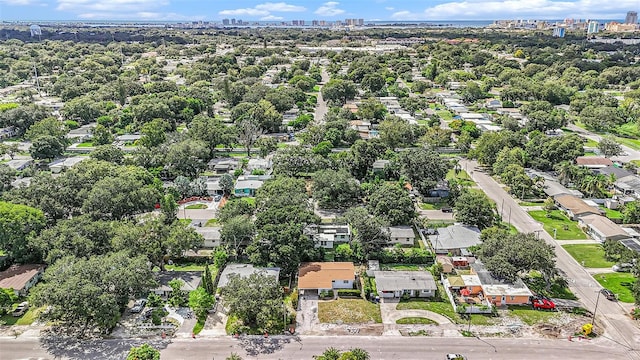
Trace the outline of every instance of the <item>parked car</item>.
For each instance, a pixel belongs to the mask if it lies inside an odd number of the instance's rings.
[[[441,212],[446,213],[452,213],[453,211],[454,210],[450,207],[443,207],[442,209],[441,207]]]
[[[221,200],[222,196],[220,195],[215,195],[214,199],[217,203],[218,202]]]
[[[132,313],[140,313],[144,308],[147,302],[147,299],[137,299],[130,311]]]
[[[617,299],[614,293],[611,291],[607,289],[604,288],[600,290],[601,294],[605,296],[607,300],[614,301],[618,300]]]
[[[621,263],[612,266],[612,270],[616,272],[630,272],[633,266],[632,264],[628,263]]]
[[[12,313],[12,316],[17,317],[23,316],[25,314],[29,307],[28,302],[21,302]]]
[[[535,299],[532,301],[533,307],[534,309],[539,310],[555,310],[555,303],[548,299],[538,298],[540,299]]]
[[[446,360],[466,360],[466,357],[460,354],[451,353],[446,355]]]

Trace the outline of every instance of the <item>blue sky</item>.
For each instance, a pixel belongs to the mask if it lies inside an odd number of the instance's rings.
[[[304,20],[321,19],[331,20],[349,18],[363,18],[367,20],[483,20],[506,19],[562,19],[568,17],[602,19],[623,19],[628,10],[640,10],[640,0],[618,0],[614,1],[596,0],[344,0],[340,1],[314,0],[263,1],[245,0],[44,0],[0,0],[0,20],[170,20],[174,21],[193,20],[206,20],[215,21],[224,18],[233,18],[245,20],[285,20],[300,19]]]

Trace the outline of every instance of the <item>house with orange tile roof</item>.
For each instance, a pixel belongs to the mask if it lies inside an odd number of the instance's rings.
[[[298,275],[298,288],[306,294],[320,292],[327,290],[342,289],[353,289],[355,280],[355,268],[352,262],[311,262],[309,263],[302,263],[299,268]]]

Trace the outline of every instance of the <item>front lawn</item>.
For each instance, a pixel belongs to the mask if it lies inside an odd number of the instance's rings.
[[[408,300],[402,300],[396,307],[397,310],[425,310],[434,312],[449,318],[453,323],[464,324],[469,322],[468,318],[462,318],[459,314],[455,312],[449,301],[432,301],[421,299],[410,299]],[[476,325],[491,325],[496,323],[497,319],[487,315],[477,314],[473,314],[471,317],[471,324]]]
[[[191,204],[186,206],[185,209],[206,209],[209,207],[205,204]]]
[[[528,212],[535,220],[541,222],[543,225],[544,230],[552,236],[554,235],[554,228],[556,231],[556,239],[561,240],[587,239],[586,234],[578,227],[577,223],[572,221],[560,210],[555,210],[551,211],[550,217],[546,217],[546,211],[542,210]]]
[[[438,325],[438,323],[432,320],[427,318],[417,317],[405,317],[407,318],[403,318],[396,320],[396,324],[421,324],[434,325]]]
[[[0,324],[9,325],[30,325],[34,322],[37,317],[44,309],[44,307],[38,308],[32,307],[27,310],[23,316],[19,317],[15,317],[10,314],[5,315],[0,318]]]
[[[610,209],[603,206],[600,206],[600,210],[601,208],[605,213],[606,217],[610,219],[622,219],[622,215],[621,211],[617,210]]]
[[[532,206],[544,206],[544,202],[534,202],[520,201],[519,204],[521,206],[529,207]]]
[[[166,270],[177,271],[204,271],[205,267],[205,265],[204,264],[192,263],[181,264],[177,264],[173,263],[175,264],[167,265],[165,266]],[[210,265],[210,270],[214,270],[212,265],[211,267]]]
[[[429,203],[420,202],[422,203],[419,203],[419,208],[423,210],[439,210],[444,207],[446,207],[449,205],[445,202]]]
[[[81,142],[83,143],[79,143],[76,147],[81,148],[92,147],[94,146],[92,142]]]
[[[614,263],[606,260],[603,246],[599,244],[571,244],[567,245],[562,245],[564,249],[571,254],[578,263],[588,268],[608,268],[614,265]]]
[[[446,177],[447,180],[456,179],[461,185],[468,186],[472,186],[476,185],[475,183],[467,172],[463,170],[459,170],[457,174],[456,174],[454,169],[450,169],[447,174]]]
[[[635,150],[640,150],[640,140],[628,138],[620,137],[616,137],[616,139],[619,143]]]
[[[513,306],[509,306],[508,311],[509,316],[513,316],[518,318],[528,325],[533,325],[547,322],[553,318],[559,316],[558,312],[551,311],[535,310],[530,306],[515,306],[511,305]]]
[[[601,286],[610,290],[617,295],[619,301],[627,303],[633,303],[634,299],[632,291],[632,288],[636,280],[634,276],[630,273],[606,273],[602,274],[597,274],[593,277],[599,282]]]
[[[379,305],[360,299],[336,299],[338,300],[322,301],[318,302],[318,315],[320,323],[333,323],[340,322],[348,324],[374,322],[381,323],[382,321]]]
[[[214,218],[208,220],[207,221],[204,226],[207,227],[212,227],[219,226],[220,224],[218,219]]]

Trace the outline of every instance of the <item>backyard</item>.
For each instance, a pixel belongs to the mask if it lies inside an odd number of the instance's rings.
[[[556,232],[556,240],[563,240],[587,239],[586,234],[578,227],[577,223],[572,221],[560,210],[552,210],[549,217],[546,216],[546,211],[542,210],[537,210],[528,212],[535,220],[543,224],[544,230],[552,236],[554,236],[554,228]]]
[[[603,206],[598,207],[604,211],[607,218],[614,220],[618,219],[622,219],[622,212],[618,210],[615,210],[607,208]]]
[[[562,246],[579,263],[588,268],[609,268],[615,264],[606,260],[604,254],[605,256],[604,248],[599,244],[570,244]]]
[[[599,282],[601,286],[612,291],[617,296],[619,301],[627,303],[633,303],[634,299],[632,291],[632,288],[636,280],[634,276],[630,273],[606,273],[602,274],[597,274],[593,277]]]
[[[318,315],[320,323],[337,323],[341,322],[346,324],[365,323],[372,322],[381,323],[382,321],[379,305],[360,299],[342,299],[340,298],[336,300],[322,301],[318,302]]]

